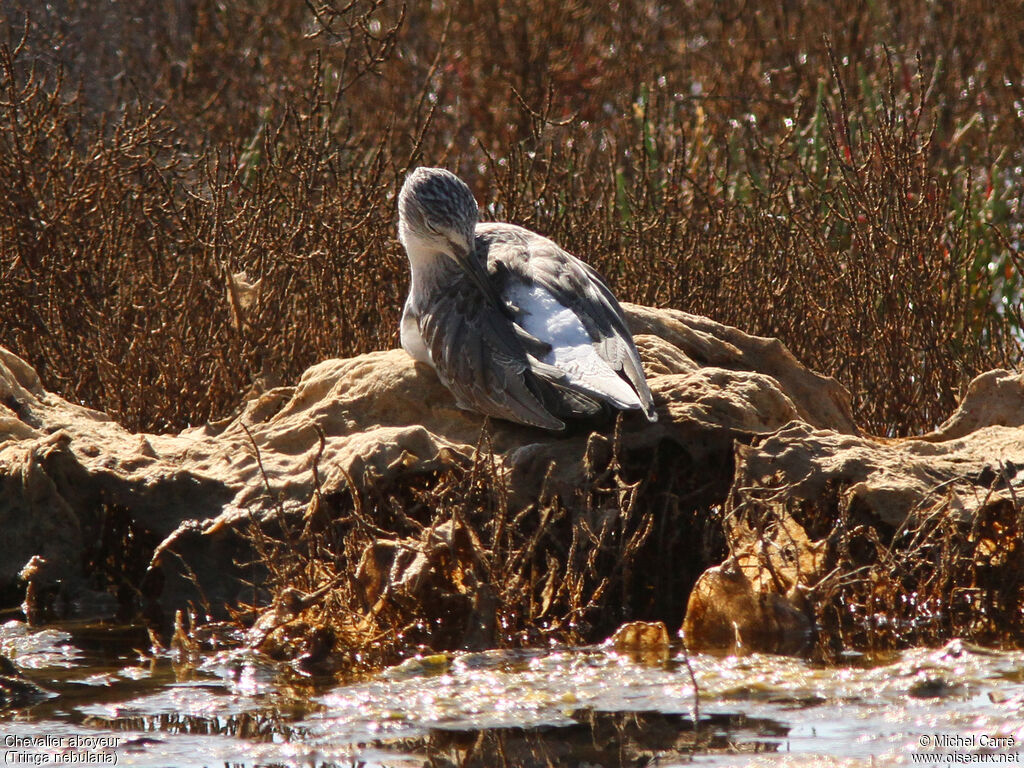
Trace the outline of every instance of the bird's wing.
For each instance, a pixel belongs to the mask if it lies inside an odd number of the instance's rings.
[[[502,308],[494,306],[467,278],[460,278],[418,318],[420,333],[439,377],[454,395],[460,406],[500,418],[554,430],[561,430],[566,425],[545,406],[549,396],[536,377],[556,383],[563,377],[560,371],[537,360],[528,352]],[[544,344],[533,338],[532,344]]]
[[[622,372],[634,388],[649,418],[654,416],[653,399],[644,375],[638,353],[618,302],[599,274],[588,265],[562,249],[549,239],[513,225],[481,225],[478,229],[488,246],[488,268],[497,280],[517,279],[527,284],[538,284],[553,295],[554,299],[570,310],[579,318],[599,355],[613,370]]]

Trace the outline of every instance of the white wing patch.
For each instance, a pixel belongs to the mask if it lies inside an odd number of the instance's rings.
[[[520,311],[516,321],[527,332],[550,345],[552,349],[541,361],[558,368],[567,374],[569,384],[583,392],[598,396],[620,408],[639,409],[643,407],[639,397],[627,382],[600,357],[582,323],[574,312],[557,301],[553,295],[543,287],[514,281],[507,286],[505,298]]]

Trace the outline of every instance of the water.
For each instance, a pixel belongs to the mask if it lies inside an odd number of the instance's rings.
[[[792,658],[762,655],[720,658],[703,654],[690,659],[700,696],[696,697],[682,652],[634,659],[601,647],[443,655],[414,659],[361,683],[317,688],[286,668],[244,651],[209,652],[194,664],[175,664],[168,655],[148,658],[146,636],[133,629],[31,630],[13,621],[0,628],[0,652],[12,658],[24,680],[45,688],[34,705],[0,711],[0,752],[5,764],[187,766],[659,765],[758,766],[1020,764],[1024,731],[1024,653],[987,651],[956,640],[939,649],[915,649],[872,661],[852,655],[845,666],[823,666]]]

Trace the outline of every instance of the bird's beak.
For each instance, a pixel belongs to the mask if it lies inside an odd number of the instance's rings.
[[[474,254],[471,250],[467,250],[462,244],[451,239],[447,239],[450,253],[458,265],[466,271],[470,270],[470,263]]]
[[[451,252],[454,256],[455,260],[464,271],[497,308],[504,309],[504,305],[491,283],[485,267],[472,249],[468,250],[459,244],[451,243]]]

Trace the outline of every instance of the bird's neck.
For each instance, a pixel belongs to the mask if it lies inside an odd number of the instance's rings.
[[[411,278],[410,297],[427,297],[433,295],[435,291],[446,286],[450,286],[460,273],[459,269],[452,259],[433,245],[414,237],[403,237],[402,239],[411,267]]]

